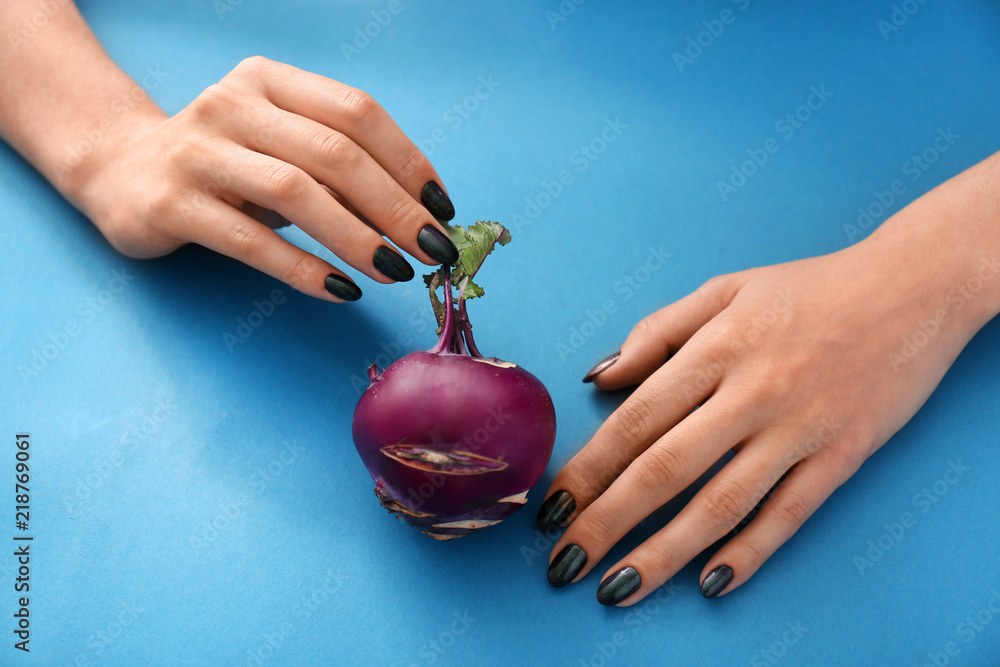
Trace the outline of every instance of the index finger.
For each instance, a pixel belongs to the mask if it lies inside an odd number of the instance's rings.
[[[448,221],[455,217],[454,208],[434,167],[372,96],[365,92],[329,78],[261,57],[255,57],[245,61],[263,87],[265,95],[273,104],[292,113],[312,119],[344,134],[361,147],[415,199],[422,202],[437,220]]]

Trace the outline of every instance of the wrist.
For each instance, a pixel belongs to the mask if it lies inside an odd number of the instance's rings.
[[[922,196],[892,217],[867,239],[858,244],[859,249],[871,254],[870,261],[886,262],[897,275],[887,278],[904,289],[919,290],[927,294],[930,312],[954,322],[953,326],[967,339],[971,338],[982,326],[1000,312],[1000,197],[996,184],[1000,183],[1000,152]]]

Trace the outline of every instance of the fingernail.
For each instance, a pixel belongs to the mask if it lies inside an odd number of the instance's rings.
[[[435,227],[431,225],[427,225],[420,230],[417,239],[419,247],[433,259],[438,262],[443,264],[452,265],[458,261],[459,254],[457,249],[448,237]]]
[[[444,189],[435,181],[429,181],[423,187],[421,193],[421,201],[431,214],[437,219],[443,221],[451,221],[455,216],[455,210],[453,204]]]
[[[638,572],[632,566],[627,566],[611,574],[601,582],[597,592],[597,599],[602,605],[609,606],[615,605],[629,597],[641,587],[641,578]]]
[[[537,527],[543,530],[562,527],[567,518],[572,514],[576,507],[576,502],[572,495],[566,491],[560,490],[553,494],[543,502],[536,520]]]
[[[357,301],[362,295],[362,291],[355,283],[346,277],[335,274],[329,274],[325,280],[325,287],[328,292],[337,297],[346,301]]]
[[[592,382],[594,377],[610,367],[620,358],[621,352],[619,351],[600,362],[595,366],[584,376],[583,381],[584,383],[588,383]]]
[[[395,281],[405,282],[411,280],[414,276],[414,270],[404,258],[396,251],[392,248],[385,246],[381,246],[374,252],[373,264],[382,274]]]
[[[705,598],[713,598],[720,594],[728,585],[733,580],[734,572],[730,566],[723,564],[712,570],[705,578],[701,585],[701,592]]]
[[[579,573],[587,563],[587,555],[581,547],[575,544],[568,544],[559,553],[549,566],[548,573],[548,581],[553,587],[560,588],[571,582]]]

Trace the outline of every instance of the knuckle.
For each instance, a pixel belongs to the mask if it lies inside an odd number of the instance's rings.
[[[316,150],[321,160],[328,164],[335,164],[343,166],[357,160],[359,155],[352,141],[345,135],[335,132],[324,132],[313,141],[315,141]]]
[[[238,258],[256,255],[260,250],[265,240],[262,232],[262,228],[256,223],[241,223],[234,224],[230,231],[230,237]]]
[[[413,149],[402,156],[399,171],[403,177],[409,177],[421,170],[427,162],[425,157],[421,151],[417,149]]]
[[[231,73],[258,75],[271,66],[274,62],[263,56],[256,55],[247,57],[240,61]]]
[[[263,189],[277,200],[283,200],[296,199],[304,194],[309,184],[309,177],[301,170],[286,164],[269,165],[263,172],[261,176]]]
[[[576,529],[578,533],[584,536],[580,541],[590,545],[607,545],[615,543],[618,537],[615,530],[612,525],[598,517],[591,517],[587,516],[582,523],[578,520],[573,525]]]
[[[208,119],[216,117],[234,109],[239,105],[238,95],[230,86],[222,82],[211,85],[204,89],[190,105],[190,110],[202,118]]]
[[[666,446],[649,449],[637,463],[638,482],[643,489],[651,490],[668,486],[681,475],[686,466],[683,461],[674,449]]]
[[[711,518],[726,523],[733,523],[742,520],[751,510],[753,506],[749,492],[743,483],[730,479],[723,479],[715,483],[710,487],[705,489],[705,508]]]
[[[774,509],[776,518],[788,527],[797,527],[804,523],[809,515],[809,509],[804,499],[799,494],[793,493],[788,493],[776,503]]]
[[[415,201],[408,197],[397,199],[390,204],[386,213],[386,218],[389,228],[404,228],[410,226],[415,226],[418,220],[420,213]]]
[[[349,88],[341,93],[337,102],[339,107],[348,118],[355,123],[362,124],[367,120],[377,113],[380,107],[373,97],[369,94],[356,88]]]
[[[285,271],[281,277],[282,281],[291,286],[303,292],[302,286],[310,284],[309,278],[317,273],[321,263],[317,258],[310,254],[306,254],[301,257]]]
[[[752,572],[757,570],[764,563],[764,555],[754,543],[748,540],[742,540],[736,545],[737,555],[733,560],[740,565],[738,572]]]
[[[614,427],[622,437],[634,440],[644,440],[648,435],[652,422],[652,406],[637,392],[624,403],[614,414]]]

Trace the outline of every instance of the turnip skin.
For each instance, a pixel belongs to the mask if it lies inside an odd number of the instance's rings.
[[[376,485],[381,504],[438,540],[459,537],[492,525],[517,511],[526,501],[526,492],[539,481],[551,456],[556,430],[555,410],[545,386],[530,372],[494,358],[477,358],[462,354],[417,351],[407,355],[379,374],[373,371],[373,381],[360,400],[354,417],[353,434],[357,448]]]

